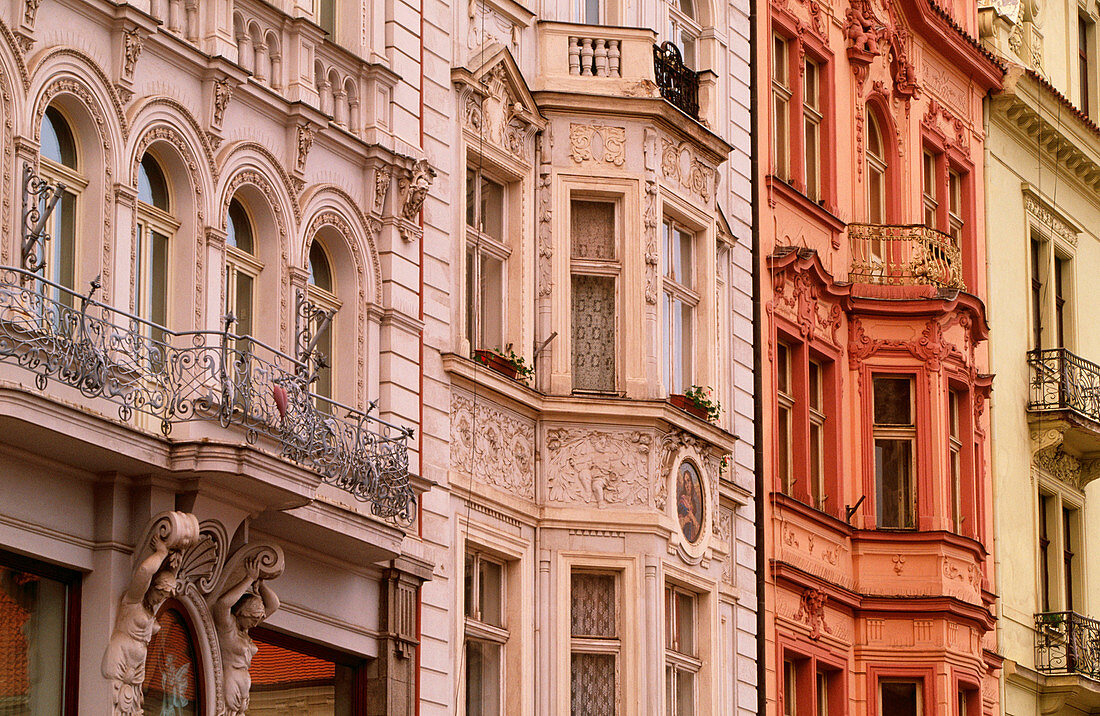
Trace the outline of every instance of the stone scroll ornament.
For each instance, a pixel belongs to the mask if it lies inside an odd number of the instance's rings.
[[[281,575],[284,569],[284,556],[279,546],[262,543],[253,543],[240,548],[229,557],[222,572],[220,583],[207,598],[219,641],[223,678],[225,716],[244,716],[248,712],[251,681],[249,670],[252,660],[258,649],[250,637],[249,630],[267,619],[278,609],[280,602],[266,582]]]
[[[112,683],[112,716],[140,716],[143,712],[143,687],[148,646],[158,628],[156,614],[162,603],[179,590],[179,572],[184,552],[200,539],[200,526],[194,515],[169,510],[154,517],[137,546],[137,561],[129,585],[121,598],[113,630],[101,665],[102,675]]]

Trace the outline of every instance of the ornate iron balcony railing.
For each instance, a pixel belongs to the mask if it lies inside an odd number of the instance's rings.
[[[1028,353],[1028,362],[1032,370],[1029,401],[1029,410],[1069,410],[1100,423],[1100,366],[1078,356],[1063,348],[1057,349],[1033,350]]]
[[[961,273],[961,250],[954,238],[943,232],[921,225],[848,224],[848,231],[852,258],[849,281],[889,285],[933,285],[948,288],[965,289]]]
[[[1069,611],[1040,613],[1035,615],[1036,643],[1036,669],[1044,673],[1076,673],[1100,679],[1100,621]]]
[[[166,437],[174,424],[192,421],[218,422],[223,428],[240,426],[249,445],[269,440],[283,457],[319,474],[321,478],[370,503],[372,514],[406,524],[414,516],[415,498],[409,482],[407,443],[413,432],[370,415],[374,403],[364,412],[310,393],[310,366],[260,342],[225,331],[175,332],[92,299],[99,279],[85,297],[19,268],[0,267],[0,361],[13,363],[35,374],[35,386],[44,392],[50,379],[78,389],[87,399],[102,399],[116,405],[119,418],[127,422],[138,412],[156,419]]]
[[[684,64],[679,50],[673,43],[666,41],[653,47],[655,79],[661,94],[664,98],[694,119],[699,119],[699,75]]]

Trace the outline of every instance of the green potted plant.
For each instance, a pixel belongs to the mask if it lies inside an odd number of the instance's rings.
[[[517,380],[526,384],[528,379],[533,375],[534,371],[533,367],[527,365],[523,357],[516,354],[509,345],[504,353],[493,349],[475,349],[474,354],[474,360],[483,365],[513,380]]]
[[[709,422],[716,423],[720,415],[721,408],[720,404],[713,396],[713,390],[709,387],[704,387],[693,385],[682,394],[673,394],[669,396],[670,402],[676,407]]]

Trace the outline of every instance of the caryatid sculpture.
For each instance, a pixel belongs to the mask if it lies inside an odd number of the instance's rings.
[[[101,666],[103,676],[112,683],[113,716],[141,716],[143,712],[143,687],[148,646],[159,627],[156,621],[156,614],[162,603],[177,592],[179,571],[183,552],[199,540],[199,523],[193,515],[181,512],[162,512],[153,519],[137,547],[137,565],[119,605],[114,626]]]
[[[221,654],[225,703],[225,716],[245,716],[248,709],[251,680],[249,672],[252,660],[258,650],[248,631],[268,618],[278,609],[280,601],[265,581],[279,577],[284,567],[283,553],[276,545],[250,544],[240,549],[230,557],[222,576],[222,583],[211,606]]]

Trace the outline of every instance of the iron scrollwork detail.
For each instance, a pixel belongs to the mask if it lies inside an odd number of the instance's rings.
[[[25,164],[23,175],[22,267],[31,272],[37,272],[45,268],[44,246],[50,239],[45,227],[65,188],[62,182],[52,182],[38,175],[30,164]]]
[[[1032,371],[1029,406],[1030,410],[1045,411],[1069,410],[1100,423],[1100,365],[1080,357],[1063,348],[1029,351],[1028,361]]]
[[[296,359],[307,369],[304,374],[308,386],[315,382],[320,371],[328,368],[328,357],[316,351],[316,346],[321,337],[330,326],[336,311],[325,309],[309,300],[304,291],[299,291],[296,297],[295,314],[297,322],[295,340]]]
[[[671,42],[666,41],[653,47],[655,79],[662,97],[694,119],[699,119],[699,74],[687,67],[683,61],[679,48]]]
[[[374,404],[362,411],[310,392],[310,365],[250,337],[231,334],[229,319],[222,331],[176,332],[93,299],[98,279],[85,297],[18,267],[0,267],[0,359],[35,373],[35,387],[44,391],[50,378],[79,390],[87,399],[102,399],[116,405],[119,418],[128,422],[138,412],[160,421],[160,429],[167,437],[175,424],[192,421],[216,422],[223,428],[243,428],[245,440],[317,473],[323,479],[370,503],[372,514],[407,525],[415,515],[415,496],[409,483],[407,444],[413,429],[397,426],[372,415]]]
[[[1043,673],[1078,673],[1100,680],[1100,621],[1069,611],[1040,613],[1035,615],[1036,647],[1036,669]]]

